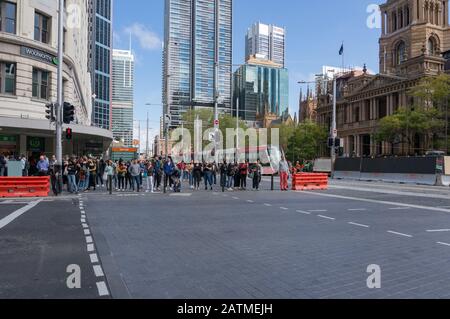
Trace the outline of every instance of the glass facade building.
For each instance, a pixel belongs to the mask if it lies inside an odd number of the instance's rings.
[[[179,127],[181,123],[183,113],[190,109],[214,107],[214,97],[216,45],[216,40],[218,35],[218,77],[219,111],[230,113],[231,107],[232,46],[232,0],[165,0],[165,33],[163,63],[163,100],[165,105],[169,105],[168,113],[172,116],[171,127]]]
[[[246,59],[248,60],[253,56],[257,56],[260,58],[271,61],[285,68],[285,48],[286,32],[285,28],[278,27],[273,25],[268,25],[260,23],[255,23],[248,30],[246,37]]]
[[[112,129],[114,139],[119,141],[124,140],[124,147],[132,147],[133,142],[134,94],[134,57],[131,51],[121,50],[113,50],[112,71]]]
[[[234,74],[234,93],[233,100],[235,107],[239,102],[239,117],[245,121],[257,121],[258,117],[267,114],[276,114],[278,117],[288,111],[289,103],[289,78],[287,69],[266,65],[248,64],[240,67]],[[233,114],[237,115],[236,114],[237,107]]]
[[[90,57],[90,62],[92,78],[92,91],[94,95],[93,99],[92,120],[94,126],[109,130],[111,129],[111,67],[112,45],[112,10],[113,0],[90,0]]]

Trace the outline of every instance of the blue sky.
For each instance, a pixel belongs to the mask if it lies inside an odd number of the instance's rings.
[[[292,114],[298,111],[298,99],[300,88],[297,82],[301,80],[311,80],[314,74],[321,73],[322,65],[342,66],[342,58],[337,54],[343,40],[345,45],[345,66],[361,66],[366,62],[368,69],[378,72],[378,40],[381,30],[367,27],[367,21],[371,13],[367,11],[369,5],[382,3],[382,0],[319,0],[315,1],[299,0],[234,0],[233,9],[233,64],[244,63],[244,39],[247,28],[255,21],[287,27],[286,65],[290,74],[290,110]],[[131,32],[132,49],[136,55],[135,94],[135,119],[145,120],[147,111],[150,111],[151,136],[157,135],[159,128],[159,118],[163,108],[159,106],[145,107],[146,103],[161,104],[161,77],[162,43],[164,27],[164,0],[115,0],[114,17],[114,44],[116,49],[128,49]],[[141,123],[141,128],[144,132],[145,123]]]

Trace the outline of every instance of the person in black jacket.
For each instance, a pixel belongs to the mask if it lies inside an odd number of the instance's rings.
[[[2,154],[0,154],[0,177],[3,177],[5,175],[6,165],[6,160],[4,155]]]

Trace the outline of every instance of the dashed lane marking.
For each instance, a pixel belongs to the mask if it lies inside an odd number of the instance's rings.
[[[366,228],[370,228],[370,226],[362,224],[351,222],[347,223],[354,226],[356,226]]]
[[[109,292],[105,282],[97,282],[97,287],[99,295],[99,296],[103,297],[105,296],[109,296]]]
[[[353,209],[349,209],[347,210],[353,212],[362,211],[367,211],[367,209],[363,208],[357,208]]]
[[[435,230],[427,230],[426,232],[432,233],[435,232],[450,232],[450,229],[437,229]]]
[[[247,200],[248,203],[254,203],[254,201],[252,200]]]
[[[389,208],[389,210],[409,210],[412,208],[410,207],[396,207],[392,208]]]
[[[90,257],[91,263],[97,263],[99,262],[98,255],[95,253],[91,254],[90,253]]]
[[[284,207],[280,207],[281,210],[290,210],[288,208]]]
[[[387,231],[387,233],[388,233],[404,237],[410,238],[414,237],[411,235],[402,233],[393,231]]]
[[[264,206],[268,207],[272,207],[272,205],[267,203],[265,203]]]
[[[101,266],[99,265],[95,265],[93,266],[94,272],[96,277],[104,277],[104,273]]]
[[[309,212],[304,211],[300,210],[297,210],[295,211],[301,214],[307,215],[311,215],[311,213]]]
[[[437,244],[445,246],[450,247],[450,244],[448,243],[441,242],[437,242]]]
[[[86,243],[89,244],[93,243],[93,238],[91,236],[87,236],[86,239]]]
[[[87,251],[90,252],[94,252],[95,250],[94,244],[88,244],[87,247]]]
[[[84,229],[84,234],[87,235],[91,235],[91,233],[89,229]]]
[[[324,212],[328,212],[328,210],[324,209],[320,209],[322,210],[307,210],[311,213],[317,213]]]
[[[337,219],[331,217],[322,215],[318,215],[319,218],[330,220],[334,220],[333,221]]]
[[[239,200],[239,197],[231,197],[235,200]]]

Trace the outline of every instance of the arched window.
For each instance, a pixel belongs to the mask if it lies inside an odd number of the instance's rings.
[[[430,36],[427,42],[427,54],[432,56],[437,54],[437,53],[439,46],[439,42],[438,38],[434,35],[432,36]]]
[[[402,41],[397,45],[396,49],[395,54],[396,52],[396,64],[399,65],[406,60],[406,46],[404,42]]]
[[[428,55],[432,55],[431,56],[435,55],[435,44],[432,38],[429,38],[427,42],[427,51]]]

